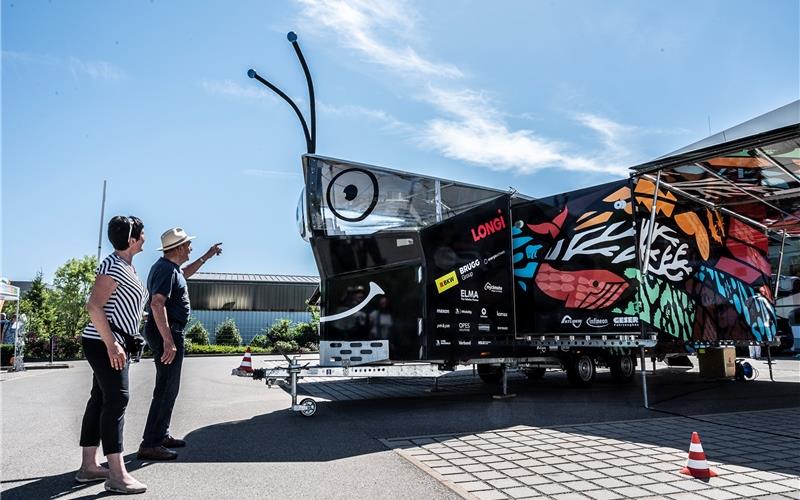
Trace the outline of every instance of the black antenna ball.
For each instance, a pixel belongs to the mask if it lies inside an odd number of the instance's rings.
[[[253,77],[254,79],[256,75],[256,71],[253,69],[249,69],[247,72],[247,76],[252,79]]]
[[[291,31],[287,33],[287,37],[288,41],[292,42],[292,43],[296,42],[297,38],[297,36],[295,32]]]

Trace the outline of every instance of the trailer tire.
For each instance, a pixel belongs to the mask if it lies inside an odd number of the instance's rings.
[[[479,377],[484,383],[489,384],[497,384],[501,382],[502,378],[502,369],[499,365],[483,364],[477,364],[477,372]]]
[[[532,368],[525,371],[528,380],[539,380],[544,377],[546,372],[546,368],[536,367],[537,368]]]
[[[305,417],[310,417],[315,414],[317,409],[317,405],[315,401],[311,398],[305,398],[299,403],[304,408],[300,410],[300,414]]]
[[[587,387],[591,386],[596,374],[596,367],[593,359],[589,356],[584,354],[584,355],[575,356],[569,360],[566,371],[570,384],[576,387]]]
[[[635,373],[635,360],[629,355],[625,354],[620,356],[615,356],[610,359],[609,365],[612,377],[618,382],[623,383],[629,383],[633,380]]]

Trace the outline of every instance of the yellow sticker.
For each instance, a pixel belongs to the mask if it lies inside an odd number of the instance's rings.
[[[451,272],[435,280],[438,292],[441,293],[459,284],[455,271],[451,271]]]

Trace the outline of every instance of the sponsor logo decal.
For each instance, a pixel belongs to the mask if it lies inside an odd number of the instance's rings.
[[[436,286],[439,294],[459,284],[455,271],[451,271],[451,272],[441,277],[436,279]]]
[[[464,309],[456,308],[456,310],[455,310],[457,315],[459,314],[468,315],[472,315],[472,311],[468,309]]]
[[[459,324],[459,331],[463,332],[467,332],[471,330],[470,329],[471,324],[468,322],[462,322],[460,323]]]
[[[573,319],[571,316],[567,315],[563,317],[562,318],[561,323],[562,325],[571,324],[574,328],[579,329],[582,324],[583,320],[581,319]]]
[[[487,309],[485,308],[481,308],[481,312],[480,317],[483,318],[487,318]]]
[[[495,328],[499,331],[508,331],[509,327],[507,326],[499,326],[499,325]]]
[[[479,298],[477,291],[473,290],[469,290],[461,289],[460,292],[460,297],[462,301],[478,302]]]
[[[605,328],[609,323],[608,319],[604,318],[586,318],[586,324],[591,327],[596,328]]]
[[[471,233],[474,243],[506,228],[506,224],[501,210],[498,209],[498,216],[486,222],[481,224],[474,228],[471,228]]]
[[[450,329],[451,325],[448,323],[437,323],[436,328],[439,329]]]
[[[484,284],[484,290],[487,291],[494,293],[501,293],[503,292],[503,288],[502,286],[494,285],[488,282]]]
[[[612,319],[615,326],[625,326],[627,327],[638,326],[639,322],[638,317],[616,317]]]
[[[458,268],[459,273],[463,281],[470,278],[474,275],[474,269],[480,266],[480,261],[481,260],[477,259],[473,261]]]
[[[473,343],[469,340],[459,340],[458,343],[458,345],[464,346],[468,346],[472,344]]]
[[[450,314],[450,309],[438,308],[436,310],[436,313],[441,314]]]
[[[451,345],[450,341],[446,340],[436,340],[436,345],[439,346],[447,346]]]
[[[497,311],[496,313],[497,317],[508,317],[508,313],[506,312],[501,311]]]
[[[484,259],[484,264],[488,264],[506,253],[505,251],[501,251],[501,252],[495,254],[489,257]]]
[[[491,344],[491,341],[487,340],[478,340],[478,345],[487,345]]]
[[[489,332],[490,330],[490,325],[488,324],[478,324],[478,330],[482,332]]]

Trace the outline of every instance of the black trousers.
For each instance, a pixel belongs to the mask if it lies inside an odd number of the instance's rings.
[[[105,345],[101,340],[82,338],[81,340],[85,356],[93,370],[93,382],[89,400],[86,407],[82,422],[80,440],[80,446],[84,447],[99,446],[102,440],[103,455],[123,452],[123,437],[124,415],[129,399],[129,382],[128,369],[129,365],[127,361],[123,370],[115,370],[111,365]]]
[[[174,405],[179,392],[182,363],[184,356],[185,345],[183,331],[183,327],[171,325],[171,331],[174,343],[177,349],[176,355],[171,364],[165,364],[160,360],[163,353],[163,339],[154,323],[148,322],[145,329],[145,338],[153,354],[156,370],[156,375],[154,391],[143,435],[142,447],[157,447],[169,434],[169,428]]]

